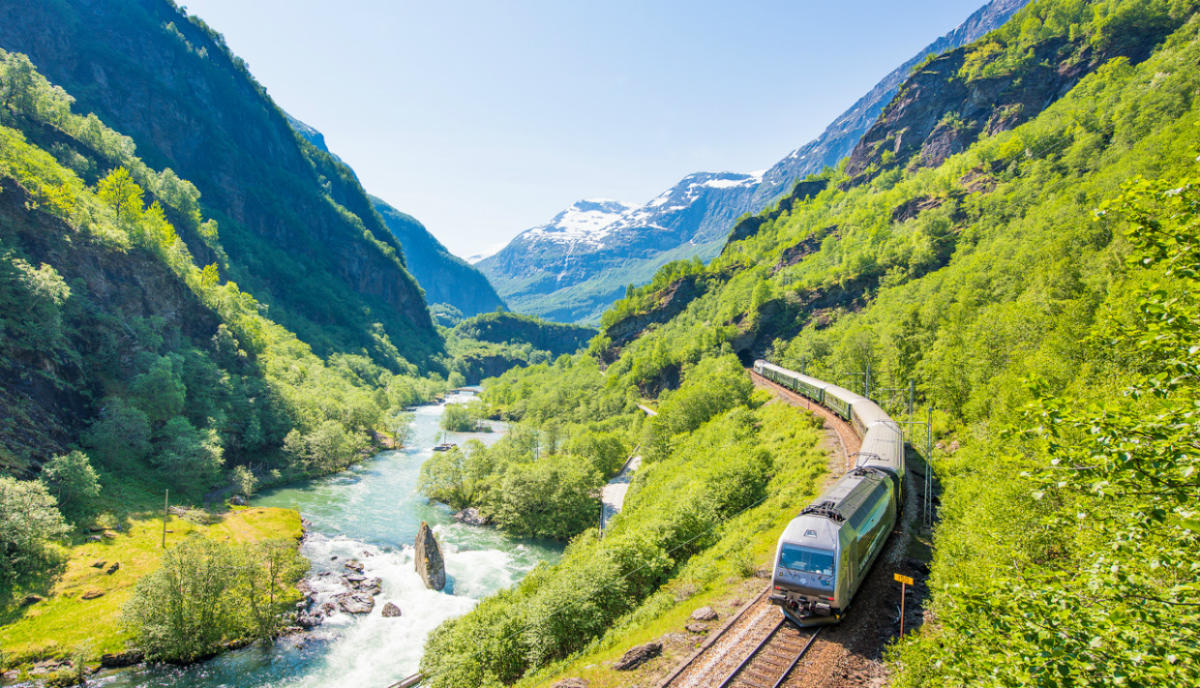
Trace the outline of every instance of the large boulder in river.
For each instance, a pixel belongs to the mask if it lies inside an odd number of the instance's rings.
[[[416,537],[414,558],[416,570],[428,588],[439,591],[443,589],[446,583],[444,561],[437,541],[431,529],[426,522],[422,521],[419,531]]]

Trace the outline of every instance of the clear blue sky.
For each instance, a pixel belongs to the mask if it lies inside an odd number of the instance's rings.
[[[808,0],[745,2],[604,0],[491,1],[283,0],[180,0],[223,35],[281,107],[323,132],[331,149],[354,167],[367,190],[419,219],[454,252],[462,256],[494,250],[525,228],[543,223],[577,199],[599,197],[643,203],[693,171],[752,171],[767,167],[813,137],[892,68],[967,17],[984,0],[925,0],[913,4],[884,0]]]

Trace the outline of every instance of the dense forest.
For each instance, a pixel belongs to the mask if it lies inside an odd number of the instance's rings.
[[[445,317],[453,322],[453,327],[445,331],[447,350],[451,357],[451,381],[457,384],[477,384],[484,378],[497,376],[514,367],[548,362],[562,355],[574,353],[584,347],[597,332],[593,328],[552,322],[500,310],[464,319],[434,308],[440,318]]]
[[[1040,0],[980,41],[920,63],[848,162],[805,181],[776,207],[740,222],[715,261],[672,265],[613,307],[587,353],[508,373],[486,386],[485,401],[537,431],[565,435],[606,427],[646,456],[626,509],[602,539],[592,528],[575,537],[562,561],[433,633],[422,665],[437,686],[537,684],[609,657],[674,609],[682,587],[701,595],[731,571],[713,571],[741,554],[763,558],[783,522],[807,500],[820,467],[791,456],[815,440],[778,435],[799,420],[750,393],[739,368],[759,355],[871,394],[899,413],[889,390],[915,388],[918,406],[934,409],[936,433],[947,441],[931,458],[943,488],[930,581],[933,622],[888,651],[898,685],[1150,685],[1196,683],[1198,677],[1195,477],[1197,370],[1196,270],[1200,28],[1194,1]],[[641,396],[657,398],[659,416],[641,419],[635,405]],[[1047,95],[1034,103],[1018,97],[1026,88]],[[995,94],[996,108],[980,110],[981,94]]]

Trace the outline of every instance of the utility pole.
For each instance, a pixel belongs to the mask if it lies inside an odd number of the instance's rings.
[[[163,517],[162,538],[161,547],[165,550],[165,544],[169,514],[169,489],[165,489],[164,494],[164,506]]]
[[[927,409],[927,425],[926,458],[926,474],[924,504],[925,508],[925,519],[927,525],[932,522],[932,507],[931,503],[932,491],[932,471],[933,473],[932,461],[933,441],[932,422],[933,408],[931,403]]]

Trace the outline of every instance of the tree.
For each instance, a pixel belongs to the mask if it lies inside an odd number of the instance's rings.
[[[198,430],[184,417],[176,416],[165,423],[152,461],[160,470],[165,478],[180,490],[206,489],[215,482],[223,462],[223,452],[218,436],[213,429]]]
[[[145,652],[147,659],[171,662],[188,662],[212,653],[222,640],[237,637],[242,624],[239,616],[244,610],[234,595],[240,573],[240,564],[233,547],[197,537],[190,538],[166,551],[159,569],[141,579],[123,612],[123,624],[132,631],[136,645]]]
[[[308,569],[307,561],[300,556],[293,542],[281,539],[272,539],[257,544],[246,553],[247,564],[243,566],[242,586],[248,605],[252,629],[255,635],[263,639],[275,638],[284,627],[285,615],[291,599],[285,593],[285,587],[300,578]]]
[[[145,652],[147,659],[170,662],[188,662],[213,653],[226,641],[251,637],[271,638],[279,633],[293,598],[286,590],[306,571],[306,563],[299,555],[293,542],[282,540],[268,540],[248,546],[214,542],[195,535],[168,550],[159,569],[141,579],[123,612],[122,624],[133,633],[135,644]]]
[[[178,415],[183,411],[187,389],[175,365],[174,357],[164,356],[154,361],[148,370],[135,378],[130,389],[134,400],[152,422],[159,423]]]
[[[495,468],[495,462],[491,451],[477,440],[469,440],[464,448],[454,448],[445,452],[438,452],[421,466],[418,489],[426,496],[446,503],[455,508],[462,508],[483,503],[490,479]]]
[[[0,598],[10,595],[14,587],[35,577],[60,562],[61,556],[47,546],[48,542],[63,536],[70,530],[45,485],[36,481],[21,481],[8,477],[0,477]]]
[[[84,434],[84,443],[93,450],[92,455],[97,457],[102,463],[111,467],[127,461],[133,463],[139,462],[147,456],[151,448],[151,431],[149,419],[145,413],[121,397],[109,397],[104,400],[99,417]]]
[[[558,456],[546,458],[531,464],[510,466],[493,492],[487,510],[499,527],[512,534],[519,536],[566,540],[596,523],[599,511],[599,502],[596,495],[601,486],[599,475],[584,461],[578,461],[573,457]]]
[[[59,510],[69,518],[79,518],[88,511],[92,500],[99,495],[101,486],[98,475],[91,465],[88,455],[76,450],[64,455],[55,456],[43,466],[40,478],[57,501]]]
[[[113,210],[119,223],[127,219],[134,219],[140,216],[144,207],[141,188],[133,179],[129,172],[124,166],[119,166],[98,182],[97,196]]]
[[[441,426],[445,430],[457,432],[472,432],[477,431],[479,424],[477,418],[466,404],[448,404],[443,411]]]
[[[239,494],[246,497],[251,496],[255,490],[258,482],[252,471],[244,465],[239,465],[234,467],[232,473],[233,483]]]

